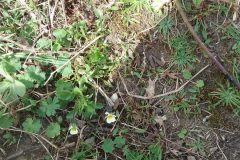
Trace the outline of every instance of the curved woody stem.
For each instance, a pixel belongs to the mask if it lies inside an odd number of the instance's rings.
[[[199,37],[196,33],[193,28],[189,22],[187,17],[183,10],[181,5],[179,1],[180,0],[175,0],[176,5],[177,9],[181,15],[182,18],[184,22],[187,26],[189,30],[194,38],[198,43],[202,50],[207,53],[216,66],[221,70],[224,75],[226,75],[229,80],[236,86],[239,91],[240,89],[240,84],[237,79],[230,74],[226,69],[218,60],[218,56],[215,54],[209,51],[209,50]]]

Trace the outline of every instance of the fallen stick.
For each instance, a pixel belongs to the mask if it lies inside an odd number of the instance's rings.
[[[195,78],[207,68],[210,66],[208,65],[207,65],[198,72],[191,78],[182,85],[182,86],[175,90],[171,91],[161,94],[149,97],[145,96],[135,95],[130,93],[127,88],[126,84],[123,78],[119,72],[119,76],[123,84],[125,90],[129,96],[137,98],[146,100],[151,99],[162,97],[166,96],[179,92],[190,82]]]
[[[193,28],[189,22],[187,17],[183,10],[181,5],[179,1],[177,0],[175,0],[176,5],[177,9],[181,15],[182,18],[184,22],[187,26],[187,27],[196,41],[197,41],[199,45],[202,49],[202,50],[208,54],[211,59],[220,70],[227,76],[229,80],[233,82],[236,86],[239,91],[240,89],[240,84],[237,80],[237,79],[232,76],[218,60],[218,59],[217,55],[209,51],[209,50],[199,37],[196,33]]]

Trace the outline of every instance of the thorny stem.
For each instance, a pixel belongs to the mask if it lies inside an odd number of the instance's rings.
[[[194,38],[198,43],[200,47],[201,47],[203,51],[207,53],[211,59],[220,70],[227,76],[229,80],[235,84],[238,90],[240,90],[240,84],[235,77],[232,76],[218,60],[218,56],[215,54],[209,51],[209,50],[199,37],[196,33],[193,28],[189,22],[187,17],[183,10],[181,5],[179,1],[180,0],[175,0],[176,6],[184,22],[187,26],[189,30]]]

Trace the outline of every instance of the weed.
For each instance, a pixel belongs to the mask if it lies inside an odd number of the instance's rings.
[[[198,103],[198,102],[200,98],[202,88],[203,90],[204,85],[204,81],[202,80],[197,80],[194,86],[188,88],[187,90],[183,90],[180,95],[180,100],[174,100],[177,101],[173,106],[174,107],[174,111],[178,111],[182,110],[185,114],[187,114],[191,113],[196,114],[200,112],[200,109]],[[182,72],[185,79],[190,79],[192,76],[191,72],[187,70],[183,70]],[[189,95],[191,96],[188,96]]]
[[[186,35],[180,35],[178,36],[173,38],[171,42],[172,47],[175,49],[175,53],[172,58],[173,63],[177,65],[180,70],[181,68],[181,70],[185,68],[193,66],[192,65],[192,63],[196,62],[196,58],[192,53],[192,52],[194,48],[190,47],[190,44],[187,39]]]
[[[235,88],[234,88],[228,83],[226,87],[222,86],[224,85],[219,84],[219,88],[216,89],[218,90],[211,93],[209,94],[218,100],[216,102],[214,105],[214,106],[218,106],[220,105],[236,107],[240,106],[240,96],[238,92],[237,92]]]
[[[17,142],[15,136],[10,133],[8,133],[8,132],[4,134],[3,137],[3,138],[5,141],[3,145],[3,146],[8,145],[10,146],[11,145],[16,143]]]
[[[188,131],[186,130],[188,129],[183,128],[179,131],[178,136],[178,137],[182,139],[186,137]]]
[[[202,35],[204,42],[205,43],[208,45],[212,40],[209,36],[208,33],[207,28],[207,24],[206,23],[202,21],[196,20],[195,27],[194,25],[194,30]]]
[[[233,73],[235,77],[236,77],[239,82],[240,80],[240,64],[239,64],[237,59],[235,57],[233,60],[233,65],[232,63],[233,67]]]
[[[163,157],[163,155],[161,147],[160,148],[159,144],[152,144],[148,146],[148,150],[147,152],[143,152],[134,150],[130,150],[127,145],[124,148],[124,155],[126,156],[126,160],[161,160]]]
[[[168,16],[166,17],[162,20],[161,21],[158,25],[158,28],[160,32],[165,38],[168,37],[169,34],[171,29],[172,28],[174,23],[173,24],[173,20],[171,16]]]
[[[229,9],[229,7],[223,3],[219,3],[221,4],[214,5],[216,4],[210,5],[210,8],[219,12],[221,13],[219,14],[224,14],[224,16],[227,16]]]
[[[125,7],[125,12],[129,12],[132,13],[136,12],[139,13],[141,11],[145,9],[147,10],[151,10],[151,6],[148,0],[122,0],[123,3]]]
[[[79,146],[81,146],[78,150],[78,151],[73,154],[71,158],[71,160],[83,160],[91,158],[95,159],[94,158],[96,157],[97,153],[94,153],[94,151],[91,145],[84,143],[83,143]]]
[[[204,150],[205,146],[204,148],[205,143],[199,138],[196,140],[195,140],[190,144],[188,145],[191,146],[193,150],[198,152],[204,155],[205,153],[205,148]]]
[[[232,47],[233,50],[239,55],[240,55],[240,32],[237,28],[232,25],[229,25],[226,30],[227,35],[233,38],[236,42]]]

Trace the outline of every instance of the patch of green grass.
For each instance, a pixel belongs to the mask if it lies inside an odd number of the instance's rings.
[[[145,9],[148,10],[152,9],[151,8],[150,4],[148,0],[122,0],[120,1],[124,4],[125,12],[135,13],[134,12],[140,13],[139,12]]]
[[[235,26],[231,25],[230,25],[226,28],[226,32],[228,36],[229,36],[235,40],[235,43],[232,47],[233,50],[239,55],[240,55],[240,32]]]
[[[174,24],[173,20],[171,16],[168,16],[166,17],[162,20],[161,21],[158,25],[158,28],[160,32],[165,38],[168,37],[169,33],[170,33],[171,29],[172,28]]]
[[[173,56],[172,55],[172,60],[175,65],[181,70],[183,70],[185,68],[193,67],[192,66],[195,61],[196,63],[196,57],[193,53],[195,47],[191,46],[194,45],[190,43],[186,35],[180,35],[173,38],[172,38],[171,42],[171,46],[174,48],[175,52]]]
[[[158,145],[160,144],[151,144],[150,146],[149,144],[147,151],[133,150],[130,149],[126,146],[124,149],[124,154],[126,158],[126,160],[161,160],[163,157],[163,152],[160,146]]]
[[[219,84],[219,88],[217,88],[217,90],[209,94],[212,96],[215,98],[216,98],[216,103],[215,101],[214,106],[220,106],[218,105],[226,106],[239,107],[240,105],[240,96],[238,91],[228,83],[227,86],[223,86],[222,84]]]
[[[203,141],[203,139],[202,141],[199,137],[197,140],[195,140],[191,143],[189,145],[193,150],[202,154],[203,155],[205,155],[205,143]]]
[[[187,89],[181,91],[178,99],[176,98],[172,101],[174,101],[174,103],[173,107],[174,111],[183,111],[186,115],[191,114],[196,114],[200,113],[201,109],[200,111],[199,104],[201,96],[201,92],[205,85],[203,80],[198,80],[194,83],[196,84],[192,86]],[[191,72],[187,70],[183,70],[183,76],[185,79],[189,79],[192,77]]]

